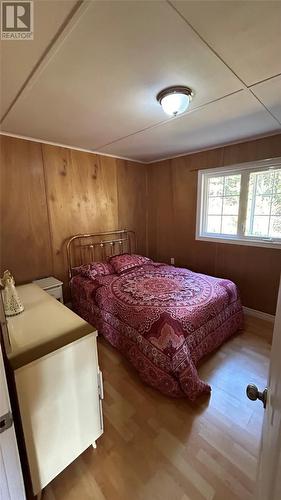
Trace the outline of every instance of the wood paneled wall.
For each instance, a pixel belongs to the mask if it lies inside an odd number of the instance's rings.
[[[140,164],[65,148],[32,142],[25,140],[1,136],[1,199],[0,203],[1,213],[1,272],[7,268],[12,271],[18,283],[53,274],[67,283],[67,267],[64,241],[74,233],[97,232],[126,227],[135,230],[138,237],[138,251],[147,254],[146,235],[146,167]]]
[[[176,265],[185,266],[195,271],[231,279],[238,284],[244,305],[248,307],[272,314],[275,313],[279,279],[281,268],[281,249],[275,249],[210,242],[196,241],[195,236],[197,189],[197,170],[274,157],[281,156],[281,134],[249,142],[224,147],[148,165],[148,254],[157,260],[169,262],[171,257],[175,258]]]
[[[200,272],[232,279],[239,285],[244,305],[273,314],[275,309],[281,264],[281,250],[209,242],[195,241],[197,181],[197,170],[272,157],[281,156],[281,134],[271,137],[216,149],[160,162],[146,166],[136,163],[10,137],[0,136],[1,168],[1,191],[0,210],[1,215],[0,270],[9,269],[13,272],[18,283],[53,274],[67,283],[67,269],[64,242],[71,235],[80,232],[96,232],[125,227],[136,231],[138,242],[138,252],[168,263],[173,256],[177,265],[183,265]]]
[[[41,147],[38,143],[5,137],[0,137],[1,163],[1,197],[0,201],[1,219],[1,238],[0,242],[1,270],[10,269],[15,275],[18,282],[28,281],[40,276],[50,275],[52,271],[51,249],[44,176]]]

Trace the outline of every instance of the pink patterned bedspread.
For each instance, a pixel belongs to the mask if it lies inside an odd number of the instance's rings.
[[[73,305],[76,312],[98,329],[108,341],[128,358],[145,382],[169,396],[178,397],[184,396],[193,402],[201,393],[210,393],[211,387],[199,378],[196,367],[200,359],[213,351],[242,326],[243,317],[241,304],[235,284],[230,281],[192,272],[185,269],[154,263],[137,268],[119,275],[115,274],[101,277],[94,281],[78,276],[73,277],[71,284]]]

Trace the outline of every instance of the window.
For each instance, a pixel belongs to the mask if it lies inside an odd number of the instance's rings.
[[[220,241],[251,245],[281,247],[281,158],[245,164],[224,168],[199,171],[198,186],[197,221],[196,238],[213,241]]]

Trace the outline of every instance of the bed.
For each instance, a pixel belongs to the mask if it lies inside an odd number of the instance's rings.
[[[201,359],[212,352],[242,327],[243,319],[242,307],[236,285],[230,280],[217,278],[156,262],[134,254],[135,236],[131,231],[121,230],[120,231],[86,235],[76,235],[69,240],[67,247],[70,283],[73,307],[78,314],[95,326],[102,335],[131,362],[144,382],[171,397],[186,397],[193,402],[200,394],[211,392],[211,387],[199,378],[196,367]],[[79,262],[73,262],[75,254]]]

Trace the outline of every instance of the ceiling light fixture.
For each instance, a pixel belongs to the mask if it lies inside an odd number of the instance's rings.
[[[165,113],[171,116],[176,116],[185,112],[188,108],[191,100],[193,96],[193,92],[189,87],[181,86],[173,86],[165,89],[160,92],[157,96],[157,100],[162,107]]]

